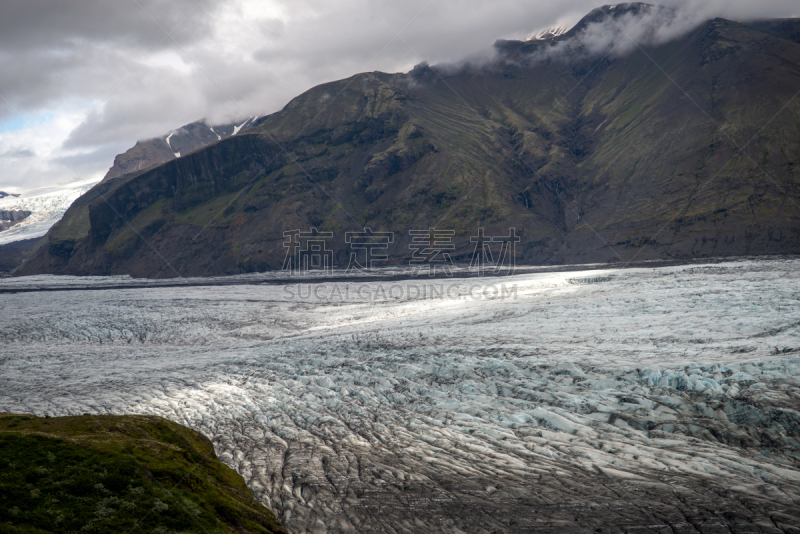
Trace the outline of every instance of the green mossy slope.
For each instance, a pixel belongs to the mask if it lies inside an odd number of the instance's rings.
[[[214,533],[284,533],[274,514],[254,499],[239,475],[217,460],[211,443],[198,433],[162,418],[150,416],[83,416],[48,418],[3,413],[0,417],[0,532],[19,533],[103,533],[107,532]]]

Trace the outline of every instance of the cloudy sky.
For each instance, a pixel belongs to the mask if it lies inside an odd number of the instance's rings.
[[[403,0],[337,0],[168,0],[3,0],[0,19],[0,190],[29,195],[72,183],[100,179],[118,154],[136,143],[204,117],[215,123],[277,111],[296,95],[317,84],[366,71],[404,72],[423,60],[435,64],[489,52],[496,38],[525,38],[538,31],[556,25],[570,25],[599,4],[593,0]],[[680,5],[691,21],[719,15],[734,19],[800,16],[798,0],[666,0],[665,5]]]

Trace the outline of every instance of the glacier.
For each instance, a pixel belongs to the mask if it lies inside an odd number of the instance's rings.
[[[74,201],[96,184],[97,180],[92,181],[75,183],[58,190],[40,194],[0,199],[0,210],[19,210],[32,211],[31,215],[16,225],[4,231],[0,231],[0,245],[16,241],[44,236],[50,228],[62,218],[64,214]]]
[[[346,301],[325,298],[331,291],[308,291],[304,300],[268,275],[244,275],[229,285],[162,285],[160,281],[44,276],[0,280],[0,410],[45,415],[142,413],[160,415],[200,431],[212,440],[220,459],[239,472],[257,497],[273,510],[290,532],[797,532],[800,515],[800,260],[751,258],[719,263],[567,272],[529,272],[501,278],[446,278],[442,297],[412,298],[414,279],[390,282],[406,291],[358,292],[358,287],[379,281],[353,279]],[[504,298],[474,287],[515,286]],[[317,288],[327,282],[317,278],[298,282]]]

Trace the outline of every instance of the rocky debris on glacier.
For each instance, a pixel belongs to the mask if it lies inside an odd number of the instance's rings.
[[[520,367],[503,372],[491,366],[459,366],[455,369],[474,379],[455,383],[437,374],[409,379],[351,379],[310,376],[274,385],[266,402],[277,406],[272,411],[257,407],[251,386],[231,382],[222,405],[237,411],[235,427],[204,429],[214,434],[224,459],[243,473],[254,491],[282,513],[281,518],[293,530],[439,531],[492,532],[566,526],[593,529],[611,526],[624,530],[650,525],[668,525],[678,532],[712,531],[719,525],[777,532],[773,519],[785,527],[799,524],[797,455],[798,449],[798,359],[765,364],[759,382],[730,379],[724,385],[744,389],[733,397],[714,390],[682,391],[668,385],[651,387],[636,369],[622,374],[572,365],[568,368]],[[693,370],[713,375],[721,369],[712,365],[674,372],[685,377]],[[399,403],[411,412],[396,415]],[[736,374],[754,370],[743,364]],[[221,411],[203,421],[222,418]],[[345,398],[361,398],[350,406]]]
[[[290,532],[796,532],[800,521],[800,357],[797,261],[738,262],[721,266],[617,271],[594,283],[572,283],[575,274],[518,278],[519,300],[338,303],[282,302],[280,289],[200,288],[93,292],[90,299],[57,292],[6,296],[36,317],[28,322],[1,317],[0,408],[54,415],[66,413],[144,413],[162,415],[210,437],[221,460],[238,471],[258,498],[273,510]],[[59,313],[67,301],[76,302],[68,314]]]

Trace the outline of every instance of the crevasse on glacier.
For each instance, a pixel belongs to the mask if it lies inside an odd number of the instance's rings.
[[[395,299],[336,302],[287,300],[281,286],[180,287],[1,294],[5,309],[25,312],[0,314],[0,410],[55,415],[83,412],[161,414],[211,437],[221,458],[242,474],[255,493],[294,532],[526,532],[538,529],[625,529],[668,526],[677,532],[713,531],[718,527],[778,532],[800,523],[800,470],[797,463],[800,434],[800,268],[797,260],[753,260],[711,265],[574,273],[526,274],[501,280],[517,286],[516,299]],[[75,279],[39,277],[34,280],[0,280],[0,290],[32,283],[51,288],[77,283]],[[451,279],[452,295],[466,295],[471,281]],[[80,284],[103,284],[103,280],[81,279]]]

